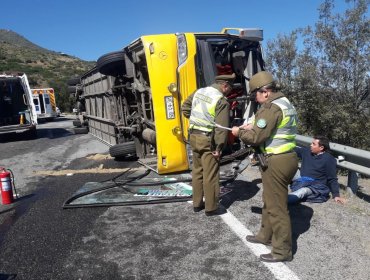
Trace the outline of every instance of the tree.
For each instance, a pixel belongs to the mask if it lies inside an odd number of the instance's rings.
[[[314,28],[308,27],[295,30],[288,36],[279,35],[278,38],[267,44],[267,63],[284,87],[284,91],[293,101],[297,108],[300,120],[299,133],[311,135],[320,133],[326,135],[334,142],[370,150],[369,94],[370,52],[370,22],[367,16],[367,10],[370,0],[346,0],[347,5],[353,5],[342,14],[333,14],[334,0],[324,0],[319,9],[319,19]],[[303,41],[303,49],[297,52],[295,46],[299,34]]]
[[[283,81],[288,83],[284,85],[290,87],[294,76],[294,71],[296,68],[297,50],[296,43],[297,37],[296,32],[292,32],[291,34],[287,35],[279,34],[277,38],[274,42],[267,42],[267,48],[269,55],[266,60],[266,64],[269,65],[271,72],[273,72],[279,81]]]

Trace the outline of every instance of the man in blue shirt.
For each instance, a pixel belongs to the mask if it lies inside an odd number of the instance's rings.
[[[301,148],[297,147],[295,150],[299,158],[301,159],[300,178],[294,180],[290,187],[292,192],[288,196],[288,204],[296,203],[300,201],[315,202],[319,203],[326,202],[329,198],[329,193],[331,193],[335,201],[343,204],[347,201],[339,195],[339,186],[336,173],[336,160],[328,151],[330,147],[328,138],[321,136],[315,136],[312,141],[310,148]]]

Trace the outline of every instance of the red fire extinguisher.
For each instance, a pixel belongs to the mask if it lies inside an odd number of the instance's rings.
[[[2,200],[2,204],[9,204],[13,203],[14,199],[13,198],[13,192],[12,185],[13,187],[12,177],[12,173],[8,171],[3,167],[0,167],[0,187]]]

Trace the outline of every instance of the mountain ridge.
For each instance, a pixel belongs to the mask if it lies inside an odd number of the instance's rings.
[[[11,30],[7,29],[0,29],[0,41],[3,43],[7,43],[13,45],[15,45],[21,47],[26,47],[32,49],[37,49],[35,50],[53,52],[45,48],[43,48],[31,42],[21,35]]]
[[[72,77],[79,76],[95,66],[95,61],[85,61],[76,57],[67,54],[46,49],[35,44],[19,34],[11,30],[4,29],[0,29],[0,73],[5,72],[23,72],[27,75],[31,88],[53,87],[57,95],[57,102],[59,107],[64,111],[72,111],[74,101],[68,92],[68,88],[67,81]]]

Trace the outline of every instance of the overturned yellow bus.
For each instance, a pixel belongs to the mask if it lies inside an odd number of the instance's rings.
[[[250,100],[248,94],[248,79],[254,74],[264,69],[264,64],[261,46],[263,32],[259,29],[237,28],[225,28],[220,32],[163,34],[142,36],[120,50],[103,55],[99,58],[95,67],[81,76],[76,95],[77,106],[80,110],[79,119],[88,126],[89,132],[110,146],[111,156],[120,157],[135,154],[141,163],[161,174],[184,171],[191,168],[191,151],[187,142],[188,119],[183,118],[180,110],[182,102],[197,89],[212,84],[216,75],[236,73],[235,87],[228,97],[231,107],[230,116],[232,124],[239,124],[252,115],[256,108],[254,100]],[[244,148],[230,139],[230,144],[224,154],[232,155]]]

